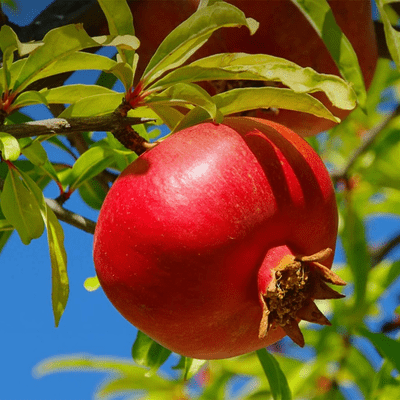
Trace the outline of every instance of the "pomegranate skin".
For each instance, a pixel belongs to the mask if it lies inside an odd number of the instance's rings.
[[[329,175],[322,161],[309,145],[295,133],[281,125],[266,120],[242,117],[230,117],[221,124],[205,123],[178,132],[141,156],[125,170],[112,186],[101,209],[94,237],[94,261],[99,280],[108,298],[125,318],[160,344],[180,354],[201,359],[227,358],[250,352],[280,340],[286,334],[281,327],[274,328],[261,340],[258,335],[262,311],[259,294],[272,279],[267,272],[276,266],[276,248],[287,247],[290,254],[312,254],[326,248],[334,249],[337,235],[337,211],[334,192]],[[334,253],[322,263],[330,269]],[[260,288],[259,274],[263,280]]]

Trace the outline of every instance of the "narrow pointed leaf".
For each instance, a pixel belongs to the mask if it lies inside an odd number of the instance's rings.
[[[104,356],[94,356],[87,354],[81,354],[72,356],[59,356],[46,359],[37,364],[33,371],[33,375],[38,378],[54,373],[65,372],[96,372],[107,373],[111,376],[101,385],[96,394],[100,398],[115,398],[115,390],[121,390],[124,388],[129,391],[136,390],[152,390],[169,389],[170,393],[172,388],[177,384],[172,380],[167,380],[154,374],[151,378],[145,376],[143,368],[136,366],[133,362],[126,359],[106,357]],[[165,395],[162,399],[169,399]]]
[[[183,378],[184,380],[188,380],[190,379],[199,372],[199,370],[203,367],[206,362],[207,364],[207,360],[203,360],[195,359],[189,357],[181,356],[177,365],[173,367],[171,367],[175,370],[183,370]]]
[[[155,373],[167,359],[172,352],[157,343],[142,332],[138,331],[136,339],[132,347],[132,357],[135,362],[139,365],[146,367],[150,369],[148,375],[151,375]]]
[[[345,210],[343,220],[344,222],[341,234],[342,243],[345,250],[347,263],[349,265],[354,277],[355,303],[355,307],[360,307],[365,299],[365,294],[367,289],[368,273],[370,270],[371,259],[369,253],[365,234],[365,230],[363,222],[351,203],[349,203]]]
[[[75,103],[79,101],[88,97],[105,94],[116,94],[117,92],[107,88],[97,85],[70,84],[72,85],[66,85],[50,89],[43,89],[40,93],[45,99],[48,104],[53,104],[57,103],[64,104],[68,104]]]
[[[93,96],[88,97],[78,101],[70,106],[59,115],[59,118],[77,117],[81,117],[98,116],[108,114],[114,111],[122,102],[123,98],[123,94],[115,92],[108,94],[101,94]]]
[[[162,120],[170,129],[171,130],[184,118],[184,114],[179,111],[176,109],[166,104],[152,104],[152,109]]]
[[[335,117],[322,103],[308,94],[296,93],[289,89],[266,87],[261,88],[245,88],[235,89],[213,96],[213,99],[218,109],[223,115],[227,115],[254,109],[265,108],[280,108],[293,110],[308,113],[340,123],[340,119]],[[207,119],[208,117],[205,111],[197,107],[189,112],[174,129],[174,131],[183,129],[201,122]]]
[[[43,104],[48,105],[48,103],[46,99],[40,92],[34,91],[25,91],[19,95],[13,103],[12,106],[13,110],[15,110],[24,107],[37,104]]]
[[[400,69],[400,33],[392,26],[391,21],[389,17],[388,11],[390,11],[390,4],[394,0],[377,0],[376,2],[380,15],[382,21],[384,25],[384,29],[386,41],[389,51],[398,69]]]
[[[126,91],[131,87],[133,83],[134,71],[130,65],[124,62],[117,62],[113,67],[106,71],[112,74],[120,80],[123,84]]]
[[[179,83],[170,87],[161,93],[151,97],[146,101],[146,105],[152,108],[152,104],[164,104],[172,106],[181,103],[192,104],[198,106],[207,112],[212,119],[216,119],[217,115],[217,108],[211,96],[203,89],[197,85],[186,83]]]
[[[358,101],[361,107],[365,107],[366,97],[366,91],[362,72],[355,52],[350,42],[340,29],[336,22],[330,6],[326,0],[291,0],[304,15],[322,40],[329,51],[339,70],[344,79],[352,84],[357,95]]]
[[[34,239],[40,237],[44,230],[44,224],[40,209],[35,196],[33,192],[26,187],[21,179],[20,172],[13,168],[9,168],[9,171],[5,180],[3,190],[1,196],[1,205],[2,211],[8,222],[12,224],[17,231],[23,243],[27,245]]]
[[[0,35],[1,39],[0,44],[0,49],[2,53],[2,71],[1,78],[0,82],[2,83],[2,92],[10,87],[10,74],[9,69],[12,63],[14,58],[13,54],[17,50],[19,42],[18,38],[16,34],[12,29],[12,28],[6,25],[1,26]]]
[[[237,8],[225,2],[217,2],[211,6],[197,10],[194,14],[181,24],[168,35],[161,44],[147,66],[143,76],[146,84],[153,81],[165,72],[181,65],[198,49],[204,44],[215,30],[224,27],[234,27],[247,26],[252,34],[258,27],[254,20],[246,19],[245,15]]]
[[[98,70],[107,71],[113,68],[117,63],[113,60],[107,57],[97,54],[82,52],[74,52],[58,59],[42,70],[37,72],[31,82],[44,78],[48,76],[68,72],[72,72],[80,70]]]
[[[99,183],[96,179],[89,179],[80,184],[79,189],[79,193],[83,201],[87,204],[92,208],[96,210],[100,210],[105,198],[107,193],[105,189]],[[130,164],[126,163],[125,167]]]
[[[0,254],[4,247],[7,243],[11,236],[13,232],[13,230],[3,230],[5,231],[0,231]]]
[[[270,387],[273,399],[276,400],[291,400],[292,398],[291,392],[286,378],[279,365],[278,361],[265,349],[261,349],[256,352],[260,362],[268,380]]]
[[[20,147],[17,139],[11,135],[7,133],[3,132],[0,132],[0,151],[3,159],[13,161],[18,159],[20,155]]]
[[[24,145],[21,150],[22,154],[30,161],[35,165],[42,169],[45,174],[55,181],[59,183],[59,179],[56,171],[53,165],[49,160],[46,152],[42,145],[39,141],[28,138],[23,138],[25,139],[21,139],[21,144],[24,143]]]
[[[381,333],[373,333],[364,328],[359,328],[359,333],[363,336],[371,341],[372,343],[385,359],[389,360],[395,367],[400,372],[400,342],[389,337]]]
[[[134,36],[135,32],[134,30],[132,14],[126,0],[116,2],[107,0],[97,0],[102,9],[106,17],[108,24],[110,34],[115,36],[120,35],[130,35]],[[124,62],[131,66],[132,66],[134,54],[134,50],[127,49],[122,46],[117,46],[118,53]]]
[[[15,83],[14,90],[21,91],[37,78],[35,77],[41,72],[40,77],[49,76],[55,74],[51,66],[64,57],[69,55],[74,52],[88,48],[102,46],[114,46],[123,44],[128,47],[137,48],[139,44],[137,38],[127,35],[115,38],[105,36],[92,38],[86,33],[81,24],[69,25],[54,29],[47,33],[43,40],[44,44],[33,51],[24,64]],[[48,73],[43,73],[46,68]]]
[[[71,190],[74,190],[80,186],[84,182],[92,178],[97,175],[106,168],[113,162],[113,153],[108,149],[100,146],[96,146],[91,148],[81,155],[75,163],[71,169],[68,182]]]
[[[194,82],[214,80],[252,80],[280,82],[294,91],[300,93],[313,93],[322,90],[327,96],[334,106],[344,109],[353,109],[356,105],[356,96],[354,91],[348,83],[334,75],[320,74],[310,68],[303,68],[293,62],[277,57],[260,54],[253,55],[242,53],[223,53],[200,59],[188,65],[173,71],[153,84],[152,87],[161,88],[179,82]]]
[[[15,73],[15,69],[13,69],[14,63],[13,64],[14,57],[14,53],[17,49],[21,57],[27,54],[35,49],[41,45],[41,43],[31,43],[25,44],[20,42],[18,36],[11,27],[7,25],[2,25],[0,32],[1,41],[0,42],[0,49],[2,53],[2,66],[0,76],[0,80],[2,89],[1,92],[7,90],[12,87],[12,80]],[[19,65],[23,65],[20,62]]]
[[[65,309],[69,295],[69,283],[67,271],[67,255],[64,246],[64,235],[63,230],[57,218],[54,214],[50,207],[46,205],[46,221],[50,256],[52,268],[52,302],[55,325],[57,327]]]
[[[42,191],[32,179],[24,171],[19,171],[26,185],[34,195],[37,205],[40,210],[42,218],[46,226],[52,273],[52,305],[54,318],[56,328],[58,325],[61,317],[65,309],[69,294],[69,283],[67,271],[67,255],[64,246],[64,235],[63,230],[57,218],[54,213],[46,203]]]

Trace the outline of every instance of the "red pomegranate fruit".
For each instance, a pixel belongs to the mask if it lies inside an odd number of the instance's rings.
[[[251,37],[248,29],[243,27],[239,29],[226,28],[216,31],[204,46],[195,53],[191,60],[218,53],[233,52],[244,52],[252,54],[267,54],[287,59],[296,63],[303,67],[310,67],[321,73],[340,75],[336,65],[321,39],[307,20],[291,0],[226,0],[244,12],[246,16],[256,19],[260,23],[259,30]],[[191,15],[197,8],[200,0],[172,0],[168,1],[136,0],[130,3],[134,21],[136,36],[142,41],[138,53],[140,55],[136,78],[140,78],[145,67],[158,46],[171,30]],[[370,86],[378,59],[377,45],[371,11],[371,0],[329,0],[335,20],[351,43],[358,57],[366,87]],[[335,122],[309,114],[290,110],[282,109],[278,110],[258,110],[254,112],[258,117],[265,118],[285,125],[303,137],[317,134],[336,125]],[[250,81],[210,81],[201,85],[212,95],[236,87],[247,86]],[[351,111],[335,108],[323,93],[311,94],[322,102],[335,115],[344,119]],[[253,82],[252,85],[259,86],[261,82]],[[160,18],[166,23],[159,24]]]
[[[301,319],[325,325],[330,323],[318,309],[313,300],[343,297],[328,286],[326,282],[342,285],[343,281],[330,270],[337,233],[337,211],[334,192],[329,175],[321,159],[303,139],[286,127],[266,120],[242,117],[230,117],[221,124],[203,123],[176,133],[142,155],[123,171],[110,190],[101,209],[94,239],[94,260],[99,280],[108,298],[125,318],[160,344],[182,355],[203,359],[225,358],[247,353],[271,344],[288,335],[301,347],[305,341],[297,324]]]

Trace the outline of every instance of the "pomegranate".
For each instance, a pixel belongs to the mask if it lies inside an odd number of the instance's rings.
[[[196,59],[218,53],[233,52],[260,53],[285,58],[304,67],[310,67],[321,73],[340,75],[339,71],[324,44],[312,27],[291,0],[226,0],[230,3],[242,10],[247,17],[252,17],[260,23],[260,27],[252,37],[246,28],[235,29],[229,28],[219,30],[214,33],[206,44],[195,53],[194,58]],[[194,12],[199,4],[199,0],[173,0],[169,1],[135,0],[131,5],[136,35],[141,41],[141,46],[138,51],[140,58],[136,77],[139,79],[145,67],[158,46],[171,30]],[[328,0],[337,23],[351,42],[357,54],[367,89],[372,80],[378,58],[377,46],[371,11],[371,0]],[[259,110],[252,113],[257,116],[281,123],[302,136],[310,136],[333,127],[335,122],[304,113],[283,109],[279,110]],[[236,81],[212,81],[201,84],[211,95],[236,87],[247,86],[250,82]],[[312,94],[319,100],[335,115],[343,120],[351,111],[334,108],[325,95],[321,93]],[[254,86],[259,86],[261,82],[252,82]],[[167,23],[160,24],[161,19]]]
[[[305,341],[297,324],[301,319],[322,324],[330,324],[312,300],[343,297],[324,283],[345,284],[331,269],[337,232],[337,211],[334,192],[328,173],[321,159],[303,139],[284,126],[267,120],[244,117],[229,117],[221,124],[203,123],[176,133],[142,155],[123,171],[110,190],[101,209],[94,237],[94,261],[99,280],[107,296],[122,315],[135,326],[164,346],[183,355],[201,359],[225,358],[247,353],[274,343],[286,335],[302,347]]]

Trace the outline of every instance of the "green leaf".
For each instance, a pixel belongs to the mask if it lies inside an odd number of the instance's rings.
[[[51,75],[59,74],[67,72],[72,72],[80,70],[98,70],[107,71],[112,69],[117,63],[113,60],[107,57],[97,54],[82,52],[73,52],[73,53],[65,55],[61,58],[56,60],[41,71],[37,71],[31,82],[33,82]]]
[[[40,92],[34,91],[26,91],[22,93],[13,101],[12,105],[12,109],[15,110],[24,107],[36,104],[43,104],[48,105],[48,103],[46,99]]]
[[[84,287],[87,291],[91,292],[97,290],[100,286],[99,280],[98,280],[97,276],[93,276],[95,277],[88,277],[84,282]]]
[[[135,362],[139,365],[149,368],[151,370],[145,375],[149,376],[153,375],[161,366],[167,359],[171,353],[171,351],[165,348],[146,335],[142,332],[138,330],[137,336],[135,341],[132,347],[132,357]]]
[[[356,96],[351,86],[340,78],[334,75],[320,74],[308,67],[303,68],[296,64],[284,59],[272,56],[260,54],[253,55],[242,53],[223,53],[200,59],[188,65],[173,71],[153,84],[152,88],[159,89],[180,82],[194,82],[214,80],[252,80],[280,82],[294,91],[300,93],[312,93],[323,90],[334,106],[344,109],[353,109],[356,105]]]
[[[23,243],[27,245],[34,239],[40,237],[44,230],[44,225],[42,215],[34,193],[26,186],[21,178],[21,172],[14,167],[10,167],[8,172],[1,196],[1,205],[2,211],[8,222],[12,224],[17,231]]]
[[[24,156],[35,165],[39,167],[43,172],[56,182],[60,182],[56,171],[53,165],[49,160],[46,152],[41,143],[37,140],[33,140],[29,138],[25,138],[20,140],[21,144],[24,143],[21,151]]]
[[[400,260],[398,260],[393,263],[388,270],[387,273],[384,286],[387,288],[397,280],[397,279],[400,275]]]
[[[111,68],[106,72],[108,72],[112,74],[120,80],[123,84],[126,91],[131,87],[132,87],[134,74],[132,67],[126,63],[122,62],[118,62]]]
[[[247,26],[252,35],[258,26],[254,20],[246,19],[245,15],[237,8],[225,2],[217,2],[211,6],[199,9],[191,16],[170,33],[164,40],[158,48],[147,66],[142,78],[146,85],[150,83],[167,71],[175,68],[181,65],[204,44],[215,30],[224,27],[234,27]]]
[[[122,359],[100,356],[98,357],[86,354],[71,356],[59,356],[50,358],[42,361],[36,365],[33,371],[33,375],[38,378],[52,373],[65,372],[106,372],[109,376],[97,390],[95,394],[98,399],[111,399],[121,392],[125,393],[139,390],[139,394],[143,394],[143,390],[151,391],[152,395],[152,400],[155,400],[153,394],[158,392],[164,390],[163,395],[160,400],[168,399],[168,393],[172,393],[173,389],[177,384],[172,380],[168,380],[156,375],[150,377],[146,377],[143,368],[134,365],[132,361]]]
[[[13,232],[13,230],[7,230],[3,231],[0,231],[0,254],[4,247],[7,243]]]
[[[180,356],[180,358],[178,364],[172,368],[176,370],[177,369],[183,370],[183,378],[184,380],[188,380],[198,373],[200,369],[204,366],[204,364],[208,362],[207,360],[202,360],[190,358],[191,357]]]
[[[5,160],[9,160],[13,161],[18,159],[20,155],[21,150],[17,139],[8,133],[0,132],[0,151],[3,159]]]
[[[343,227],[340,234],[345,251],[347,263],[350,267],[354,278],[355,304],[354,305],[355,309],[361,307],[362,303],[364,302],[370,265],[371,262],[366,241],[364,225],[355,208],[349,203],[343,213]]]
[[[291,400],[292,398],[291,392],[286,378],[279,365],[275,358],[265,349],[261,349],[256,351],[257,355],[265,373],[269,383],[272,395],[274,400]]]
[[[9,90],[10,84],[10,74],[9,69],[14,59],[13,54],[18,48],[19,44],[20,43],[16,34],[12,29],[12,28],[6,25],[1,26],[0,35],[1,39],[0,44],[0,49],[2,52],[2,61],[3,65],[2,72],[1,76],[2,88],[1,92]]]
[[[84,182],[94,177],[110,165],[113,161],[113,154],[110,149],[99,146],[94,146],[82,154],[74,164],[70,172],[68,182],[70,186],[70,190],[74,190],[80,186]]]
[[[46,220],[50,256],[52,268],[52,302],[55,325],[57,327],[65,309],[69,295],[69,283],[67,271],[67,255],[64,246],[64,235],[63,230],[57,218],[54,214],[50,207],[46,205]]]
[[[101,0],[97,0],[102,9],[106,17],[108,24],[110,34],[115,36],[120,35],[130,35],[134,36],[135,32],[134,30],[132,13],[126,1],[126,0],[115,2],[116,1]],[[121,45],[116,47],[122,60],[129,65],[132,66],[133,63],[134,51],[125,48],[125,47]]]
[[[63,230],[57,218],[51,209],[46,203],[42,192],[35,182],[24,171],[19,171],[26,185],[34,196],[47,229],[47,234],[49,249],[52,271],[52,301],[53,313],[56,327],[58,326],[60,319],[65,309],[69,294],[69,283],[67,271],[67,255],[64,246],[64,235]]]
[[[164,104],[163,105],[159,104],[152,104],[151,108],[162,120],[170,129],[171,130],[184,118],[184,114],[179,111],[176,109],[168,105]],[[207,115],[206,112],[205,115]]]
[[[329,5],[326,0],[291,0],[304,15],[322,40],[329,51],[341,74],[346,80],[352,84],[357,95],[358,101],[361,107],[365,107],[366,97],[366,92],[362,72],[358,62],[357,56],[350,42],[337,24],[335,18]]]
[[[261,108],[276,108],[289,109],[308,113],[337,122],[341,121],[336,117],[319,101],[310,95],[301,93],[296,93],[289,89],[276,88],[270,87],[263,87],[261,88],[245,88],[233,89],[219,94],[212,97],[220,112],[225,115]],[[174,131],[180,130],[204,121],[208,118],[207,114],[197,106],[187,114],[174,129]]]
[[[373,333],[364,328],[359,327],[358,330],[360,334],[366,338],[371,341],[371,342],[381,354],[384,358],[390,361],[395,367],[400,372],[400,342],[396,340],[390,338],[383,334],[379,333]]]
[[[400,382],[399,377],[393,377],[393,368],[392,364],[386,360],[383,364],[378,372],[374,376],[372,384],[372,393],[370,399],[373,400],[390,400],[395,398],[400,397]]]
[[[118,93],[110,89],[101,86],[95,85],[72,84],[70,85],[66,85],[50,89],[45,89],[40,91],[40,93],[46,100],[47,104],[55,104],[59,103],[64,104],[68,104],[75,103],[81,100],[92,96],[112,94],[112,95]],[[123,94],[118,94],[121,96]]]
[[[392,25],[389,17],[389,13],[391,10],[390,3],[394,2],[394,0],[376,0],[376,4],[378,8],[381,19],[384,25],[384,29],[386,41],[390,54],[398,69],[400,69],[400,33]]]
[[[121,36],[117,38],[104,36],[92,38],[86,33],[80,24],[75,25],[69,25],[54,29],[47,33],[43,40],[44,44],[31,53],[26,62],[22,67],[13,89],[20,92],[31,83],[39,78],[50,76],[60,72],[53,70],[52,66],[58,61],[67,56],[71,56],[72,53],[88,48],[109,45],[114,46],[123,44],[132,48],[137,48],[139,44],[138,39],[129,35]],[[110,62],[114,65],[114,61],[110,60],[107,62],[110,67]]]
[[[92,208],[99,211],[104,201],[105,197],[107,193],[96,179],[89,179],[80,184],[79,189],[79,193],[83,201],[87,204]]]
[[[114,111],[122,102],[123,98],[123,94],[115,92],[108,94],[101,94],[84,98],[71,105],[60,114],[59,118],[77,117],[81,117],[98,116],[108,114]]]
[[[212,119],[217,119],[217,108],[211,96],[203,89],[197,85],[188,83],[178,83],[171,86],[162,93],[146,98],[146,105],[151,108],[153,104],[169,105],[170,106],[179,105],[180,103],[196,105],[207,112]],[[219,122],[221,122],[220,118]]]

